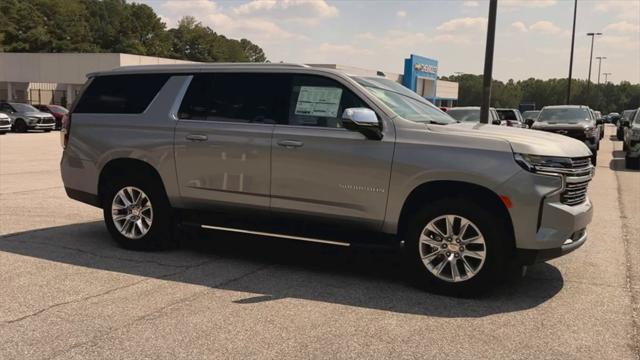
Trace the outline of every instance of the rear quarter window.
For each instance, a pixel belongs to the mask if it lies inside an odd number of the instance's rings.
[[[136,74],[132,75],[115,75],[101,76],[94,78],[84,92],[81,98],[74,109],[74,113],[85,113],[136,114],[144,112],[150,103],[171,75],[169,74]]]

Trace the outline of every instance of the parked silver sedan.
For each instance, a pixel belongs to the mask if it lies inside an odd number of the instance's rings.
[[[51,114],[45,113],[28,104],[12,102],[4,102],[0,104],[0,112],[1,112],[9,116],[13,130],[17,132],[26,132],[29,130],[43,130],[47,132],[51,131],[55,125],[55,119]]]

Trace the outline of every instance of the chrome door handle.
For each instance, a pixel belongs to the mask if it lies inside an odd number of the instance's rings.
[[[207,135],[199,134],[188,134],[186,137],[187,140],[194,141],[207,141],[208,139]]]
[[[282,146],[286,148],[296,148],[301,147],[303,146],[303,142],[295,140],[281,140],[276,143],[280,146]]]

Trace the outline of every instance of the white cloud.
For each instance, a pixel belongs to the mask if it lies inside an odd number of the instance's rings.
[[[640,2],[636,0],[625,0],[619,1],[611,0],[609,1],[598,1],[593,8],[593,11],[601,13],[608,13],[616,16],[623,19],[628,19],[637,21],[640,20]]]
[[[499,6],[509,8],[544,8],[552,6],[556,4],[558,0],[502,0],[499,2]]]
[[[464,1],[463,4],[463,6],[468,7],[477,7],[479,6],[479,2],[477,1]]]
[[[405,18],[407,16],[407,12],[403,10],[399,10],[398,12],[397,10],[396,16],[400,18]]]
[[[605,32],[628,33],[636,33],[636,34],[640,33],[640,26],[637,24],[633,24],[626,21],[620,21],[622,22],[613,23],[606,26],[603,31]]]
[[[528,30],[527,25],[520,21],[516,21],[511,24],[511,26],[515,31],[520,32],[527,32]]]
[[[538,21],[530,26],[529,29],[530,31],[545,34],[555,35],[563,32],[563,29],[557,26],[551,22],[549,21]]]
[[[179,19],[185,16],[194,16],[205,25],[210,27],[215,31],[231,37],[244,37],[259,40],[284,39],[293,39],[302,40],[307,39],[306,36],[285,30],[276,21],[263,17],[244,15],[240,16],[232,13],[226,13],[218,6],[216,2],[209,0],[192,0],[188,1],[176,0],[169,0],[160,5],[161,18],[170,27],[176,26]],[[271,0],[267,0],[263,2],[268,5]]]
[[[298,18],[329,18],[338,16],[339,12],[338,8],[329,4],[324,0],[283,0],[279,1],[273,0],[253,0],[249,2],[233,8],[234,14],[243,15],[258,13],[275,12],[279,15],[287,15]]]
[[[441,31],[450,32],[462,30],[482,30],[486,29],[487,23],[487,19],[483,17],[466,17],[464,18],[458,18],[447,21],[438,26],[437,30]]]

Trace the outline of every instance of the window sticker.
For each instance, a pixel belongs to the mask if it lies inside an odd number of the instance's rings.
[[[336,118],[341,99],[342,92],[342,88],[329,87],[301,86],[295,110],[295,115],[301,115]]]

